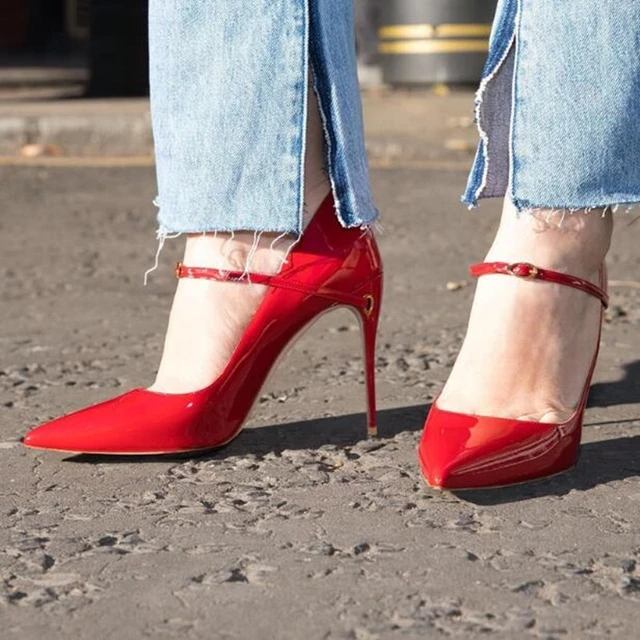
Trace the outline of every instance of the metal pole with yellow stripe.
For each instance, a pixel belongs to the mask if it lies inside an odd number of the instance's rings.
[[[386,0],[383,5],[381,25],[379,31],[379,49],[381,56],[384,81],[392,85],[417,85],[443,82],[450,83],[476,83],[480,80],[489,45],[489,38],[497,0]]]

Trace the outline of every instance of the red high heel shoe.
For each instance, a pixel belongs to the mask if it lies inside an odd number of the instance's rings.
[[[57,419],[32,430],[22,440],[29,447],[79,453],[149,455],[199,451],[221,447],[238,435],[276,360],[300,331],[323,314],[339,307],[347,307],[356,312],[361,321],[364,342],[369,434],[376,435],[375,371],[375,342],[382,292],[382,266],[376,242],[372,234],[341,227],[334,212],[333,198],[329,196],[323,203],[299,242],[289,256],[288,262],[278,275],[249,274],[178,265],[175,276],[267,285],[270,289],[249,324],[224,371],[209,387],[192,393],[171,395],[137,389],[116,398]]]
[[[578,407],[570,419],[561,424],[549,424],[530,421],[460,414],[439,409],[435,401],[427,418],[421,442],[418,449],[418,457],[425,480],[432,487],[453,490],[488,488],[520,483],[551,476],[566,471],[575,466],[578,457],[583,418],[591,381],[597,358],[600,340],[599,336],[595,354]],[[539,268],[527,263],[484,263],[471,267],[471,275],[504,274],[526,279],[546,281],[575,288],[599,299],[605,311],[609,298],[604,290],[604,266],[601,276],[601,288],[583,279]],[[486,437],[477,437],[482,432]]]

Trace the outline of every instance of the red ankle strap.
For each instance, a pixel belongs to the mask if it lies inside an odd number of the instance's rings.
[[[248,284],[256,284],[296,291],[329,299],[354,307],[362,309],[368,314],[372,311],[373,307],[376,303],[371,295],[363,295],[351,294],[326,288],[319,291],[303,283],[287,277],[237,271],[220,270],[215,268],[197,267],[186,266],[178,262],[174,271],[177,278],[207,279],[222,282],[234,282]]]
[[[526,280],[539,280],[567,286],[580,290],[599,299],[605,308],[608,308],[609,297],[603,289],[584,279],[537,267],[529,263],[515,263],[494,262],[477,264],[470,267],[470,274],[475,277],[492,274],[501,274],[514,276]]]
[[[202,267],[192,267],[186,266],[179,262],[175,268],[175,275],[178,279],[182,278],[201,279],[213,280],[221,282],[235,282],[267,285],[271,283],[273,276],[261,274]]]

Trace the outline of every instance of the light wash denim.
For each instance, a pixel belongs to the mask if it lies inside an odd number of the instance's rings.
[[[507,195],[519,210],[546,208],[572,210],[640,203],[640,1],[634,0],[500,0],[491,37],[490,51],[483,80],[477,97],[476,112],[481,140],[463,200],[472,207],[481,198]]]
[[[300,234],[302,224],[308,72],[311,63],[326,135],[327,167],[336,202],[337,215],[344,227],[368,226],[377,216],[370,191],[355,54],[352,0],[298,0],[153,0],[149,3],[151,98],[158,180],[159,234],[244,230]]]

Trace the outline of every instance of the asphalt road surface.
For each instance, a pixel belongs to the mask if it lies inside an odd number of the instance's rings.
[[[0,181],[0,622],[4,639],[128,638],[363,640],[394,638],[637,638],[640,619],[640,228],[620,217],[611,258],[612,300],[585,428],[583,454],[574,473],[519,488],[460,495],[434,492],[424,486],[414,455],[426,411],[448,374],[462,336],[473,292],[465,267],[483,257],[497,220],[498,202],[469,214],[457,201],[466,177],[462,170],[398,169],[374,170],[373,181],[386,232],[380,237],[387,273],[378,362],[381,438],[366,440],[359,329],[350,314],[340,311],[318,322],[282,364],[262,396],[247,430],[225,450],[196,459],[103,459],[26,451],[17,441],[27,428],[60,414],[152,382],[173,290],[172,265],[182,249],[180,240],[169,241],[148,287],[142,287],[142,273],[152,264],[155,250],[152,168],[67,168],[2,166]],[[451,292],[447,282],[468,283]]]

